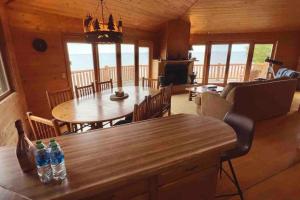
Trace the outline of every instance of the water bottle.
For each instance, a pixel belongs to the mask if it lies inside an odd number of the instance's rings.
[[[53,174],[53,179],[56,180],[61,180],[65,179],[66,175],[66,170],[64,162],[64,154],[61,148],[57,142],[53,139],[51,139],[50,142],[49,146],[50,152],[50,161]]]
[[[37,170],[39,178],[42,183],[49,183],[52,179],[52,170],[50,164],[50,155],[48,150],[42,142],[40,140],[36,142],[35,160],[36,162]]]

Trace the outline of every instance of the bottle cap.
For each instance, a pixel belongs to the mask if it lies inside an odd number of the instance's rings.
[[[39,141],[36,141],[36,148],[39,149],[43,149],[44,147],[44,146],[41,140],[37,140]]]
[[[57,141],[53,138],[51,138],[50,141],[50,143],[53,143]]]

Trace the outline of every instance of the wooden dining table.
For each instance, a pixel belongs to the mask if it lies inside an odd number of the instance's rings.
[[[133,112],[134,104],[138,104],[144,100],[146,96],[150,95],[152,96],[158,93],[159,90],[147,87],[130,86],[126,86],[121,89],[130,96],[126,98],[121,100],[111,100],[110,97],[114,92],[116,90],[107,90],[102,92],[98,92],[93,95],[91,95],[71,100],[58,105],[52,110],[52,114],[54,118],[60,121],[65,122],[76,124],[79,123],[99,123],[119,119],[123,117],[129,116]]]

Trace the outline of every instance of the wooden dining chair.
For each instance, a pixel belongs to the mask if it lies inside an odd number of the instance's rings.
[[[134,107],[133,115],[132,120],[134,122],[148,119],[149,117],[149,98],[151,98],[151,96],[146,96],[144,100],[139,104],[135,104]]]
[[[151,97],[150,96],[148,100],[149,108],[149,118],[153,118],[162,117],[163,115],[163,110],[164,106],[163,101],[163,94],[161,90],[159,93]]]
[[[70,87],[65,89],[49,91],[47,89],[46,94],[46,95],[48,103],[50,110],[51,111],[56,106],[62,103],[70,100],[73,99],[73,93]]]
[[[171,102],[172,92],[173,84],[169,84],[171,85],[165,87],[161,89],[161,91],[163,95],[163,116],[167,112],[169,117],[171,114]]]
[[[58,125],[57,120],[53,119],[54,120],[49,120],[41,117],[35,116],[30,112],[27,112],[27,116],[29,121],[30,126],[32,130],[34,138],[32,139],[36,140],[43,139],[60,136],[61,135],[60,130]]]
[[[155,79],[142,77],[142,87],[148,87],[156,89],[160,88],[159,87],[159,83],[158,79]]]
[[[77,98],[83,97],[86,96],[94,95],[95,93],[95,89],[93,81],[90,85],[83,86],[77,87],[79,86],[75,86],[75,93]]]
[[[113,82],[111,78],[109,81],[100,82],[96,81],[96,88],[97,92],[101,92],[105,90],[113,90]]]

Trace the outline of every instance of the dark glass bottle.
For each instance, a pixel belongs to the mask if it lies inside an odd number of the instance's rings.
[[[16,150],[16,154],[21,168],[23,172],[28,172],[34,169],[35,169],[34,160],[34,150],[35,148],[31,141],[29,139],[24,132],[23,126],[21,120],[17,120],[15,123],[15,126],[18,132],[18,141]]]

